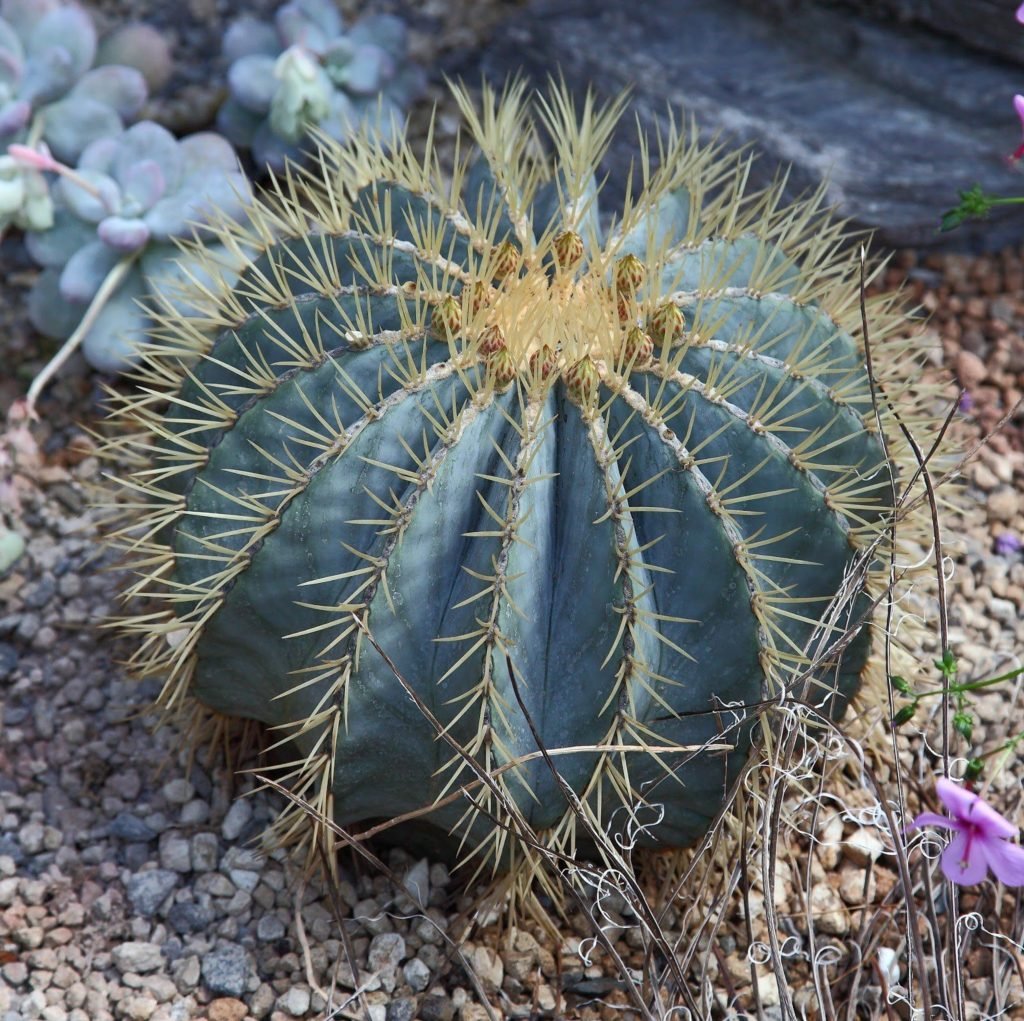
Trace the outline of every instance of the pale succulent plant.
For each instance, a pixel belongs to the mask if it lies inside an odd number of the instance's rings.
[[[0,155],[0,237],[11,226],[24,230],[46,230],[53,226],[54,218],[53,205],[46,179],[42,172],[34,167],[26,165],[11,155]]]
[[[178,140],[160,125],[144,120],[116,136],[99,139],[85,149],[75,171],[15,146],[11,149],[18,160],[55,173],[53,225],[48,229],[30,231],[26,237],[29,253],[44,269],[32,290],[28,304],[33,325],[45,335],[65,340],[81,330],[78,341],[87,360],[96,368],[109,373],[123,372],[137,360],[137,348],[153,323],[147,306],[175,304],[177,291],[192,278],[201,281],[205,272],[174,242],[191,238],[199,226],[217,218],[242,216],[250,192],[230,143],[214,133],[200,133]]]
[[[291,742],[278,776],[319,814],[290,809],[274,826],[280,842],[331,840],[328,822],[364,830],[375,819],[415,819],[463,855],[536,876],[536,846],[571,857],[589,831],[632,828],[644,804],[663,814],[641,843],[682,846],[704,837],[742,768],[761,709],[783,698],[805,699],[822,720],[840,715],[872,674],[870,600],[888,581],[887,547],[899,480],[913,473],[912,453],[895,424],[935,426],[899,301],[889,295],[866,302],[885,397],[876,409],[861,336],[859,267],[816,199],[787,208],[778,188],[749,195],[745,161],[705,148],[674,127],[657,140],[658,170],[641,138],[640,188],[605,232],[594,176],[622,108],[576,107],[563,92],[532,106],[516,86],[499,98],[484,90],[483,112],[457,93],[480,153],[444,176],[436,159],[364,140],[325,148],[315,174],[254,211],[248,229],[220,231],[220,243],[258,251],[235,283],[221,279],[206,295],[206,333],[172,311],[163,317],[141,367],[145,395],[124,397],[114,416],[124,432],[112,452],[140,467],[122,479],[129,505],[113,534],[135,568],[124,632],[138,640],[137,672],[163,680],[162,707],[261,720],[273,745]],[[542,136],[554,139],[554,159],[543,158]]]
[[[367,130],[394,139],[404,110],[423,88],[424,72],[407,58],[407,28],[401,19],[387,14],[365,17],[346,30],[341,14],[330,0],[294,0],[278,9],[273,25],[250,17],[240,18],[226,31],[223,52],[231,63],[228,74],[230,95],[218,113],[218,129],[238,147],[251,149],[255,164],[281,170],[289,159],[298,163],[309,154],[308,133],[313,128],[340,142],[357,130]]]
[[[13,143],[46,144],[59,161],[74,162],[90,142],[120,132],[140,111],[147,98],[146,80],[137,68],[120,65],[93,66],[97,51],[97,32],[90,17],[81,7],[56,0],[2,0],[0,7],[0,150]]]

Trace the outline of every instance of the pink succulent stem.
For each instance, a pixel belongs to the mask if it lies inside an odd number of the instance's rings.
[[[16,143],[7,146],[7,154],[20,163],[37,170],[44,172],[53,172],[65,177],[77,186],[101,201],[103,197],[98,188],[84,178],[72,168],[54,159],[45,144],[40,143],[39,149]]]

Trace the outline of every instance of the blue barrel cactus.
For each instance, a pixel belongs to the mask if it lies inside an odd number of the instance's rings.
[[[552,847],[572,850],[579,826],[536,738],[598,826],[622,825],[643,804],[661,817],[642,839],[659,846],[688,845],[706,833],[746,757],[759,704],[792,689],[837,718],[857,691],[870,656],[869,592],[886,571],[881,556],[894,495],[859,338],[857,263],[838,246],[842,231],[811,203],[784,208],[777,192],[744,195],[745,167],[674,130],[660,140],[660,169],[643,164],[644,185],[609,224],[600,216],[595,171],[620,111],[576,106],[561,92],[533,107],[515,86],[500,96],[484,93],[482,113],[458,93],[478,151],[445,179],[431,154],[423,161],[365,140],[326,149],[301,198],[282,191],[245,230],[225,231],[220,243],[259,249],[236,283],[211,288],[206,314],[212,337],[169,315],[144,358],[144,396],[122,398],[116,454],[130,453],[139,469],[124,480],[132,505],[113,534],[137,567],[123,629],[139,641],[136,670],[165,679],[162,704],[263,721],[273,742],[288,741],[281,782],[343,826],[410,813],[481,860],[509,865],[518,854],[508,832],[510,810]],[[899,362],[894,305],[868,307],[888,372]],[[284,842],[323,832],[291,810],[274,827]],[[468,758],[493,775],[497,791],[478,784]],[[543,136],[556,140],[550,164],[541,157]]]

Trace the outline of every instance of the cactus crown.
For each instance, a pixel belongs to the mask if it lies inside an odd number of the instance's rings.
[[[890,430],[885,404],[876,420],[859,342],[859,268],[842,252],[843,228],[821,213],[820,197],[786,208],[777,188],[746,196],[746,161],[702,146],[676,123],[640,152],[640,181],[606,234],[598,210],[595,171],[622,110],[554,91],[533,107],[518,83],[499,96],[485,89],[481,109],[456,92],[479,157],[464,146],[449,178],[429,146],[425,159],[360,138],[343,147],[326,140],[317,165],[283,178],[245,226],[224,224],[216,241],[237,255],[258,251],[236,284],[209,284],[199,317],[162,316],[142,363],[143,396],[117,397],[114,416],[123,428],[114,452],[140,465],[123,483],[133,496],[113,534],[139,572],[127,596],[157,600],[121,626],[140,640],[137,670],[166,678],[161,703],[171,712],[196,703],[273,724],[301,750],[281,770],[293,790],[340,823],[423,810],[486,862],[536,856],[506,839],[520,821],[543,832],[548,846],[572,853],[578,823],[538,753],[517,701],[521,696],[596,825],[650,798],[666,810],[655,840],[685,844],[704,833],[746,749],[742,728],[727,736],[735,755],[698,758],[685,749],[722,740],[719,707],[751,707],[802,680],[813,662],[812,701],[837,714],[856,690],[869,652],[866,628],[842,653],[821,651],[868,610],[868,595],[887,575],[874,552],[884,548],[894,489],[875,424]],[[879,364],[908,426],[930,417],[906,384],[915,355],[892,297],[868,303]],[[422,720],[365,634],[370,630],[446,729],[444,741]],[[464,756],[476,758],[496,779],[470,806],[452,792],[474,779]],[[331,836],[288,811],[275,828],[283,842]],[[888,448],[898,466],[905,453],[896,435]],[[391,753],[394,728],[404,734],[399,756]]]

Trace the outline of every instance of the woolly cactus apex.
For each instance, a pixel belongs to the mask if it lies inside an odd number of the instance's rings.
[[[146,84],[141,74],[133,67],[115,66],[92,68],[97,46],[96,31],[88,15],[76,5],[62,5],[57,0],[5,0],[0,6],[0,147],[31,137],[33,141],[44,140],[60,160],[75,161],[90,141],[117,133],[138,113],[146,99]]]
[[[705,835],[744,763],[761,706],[788,693],[838,717],[857,691],[870,656],[869,599],[884,583],[894,484],[879,437],[859,334],[858,269],[837,244],[842,232],[812,203],[782,208],[779,190],[745,196],[746,168],[675,130],[638,151],[661,153],[660,168],[641,167],[646,189],[601,233],[594,173],[620,112],[555,94],[531,109],[520,86],[499,97],[484,91],[482,114],[456,93],[480,153],[444,180],[432,153],[421,163],[402,146],[393,154],[367,138],[326,149],[303,194],[281,191],[246,230],[219,230],[219,241],[259,249],[235,286],[212,287],[202,308],[212,336],[169,310],[143,355],[144,396],[123,398],[117,454],[140,467],[123,481],[129,504],[110,536],[125,548],[143,607],[122,628],[138,641],[137,672],[164,679],[163,708],[258,719],[295,747],[281,755],[280,781],[344,827],[411,812],[462,857],[536,877],[537,853],[516,834],[569,854],[584,840],[580,811],[600,830],[635,825],[641,805],[658,806],[660,824],[641,828],[641,843],[685,845]],[[927,393],[907,387],[914,351],[895,301],[876,299],[867,306],[887,393],[905,422],[930,421]],[[313,843],[331,835],[301,811],[286,811],[274,826],[274,840]],[[882,401],[879,418],[898,466],[908,453]],[[556,142],[551,166],[541,160],[541,133]],[[623,324],[616,305],[625,293],[635,318]]]
[[[190,274],[201,280],[205,272],[174,242],[191,238],[196,228],[219,218],[242,218],[250,190],[230,144],[213,133],[201,133],[179,140],[154,122],[140,122],[116,137],[100,139],[86,147],[76,171],[16,146],[21,162],[58,172],[53,192],[56,209],[51,228],[32,230],[27,236],[28,251],[44,269],[30,296],[30,318],[40,332],[61,339],[76,336],[86,358],[96,368],[109,373],[123,372],[137,360],[137,348],[152,325],[151,314],[141,302],[169,304],[176,299],[163,285],[173,277],[179,290]],[[229,262],[222,245],[221,261]]]
[[[341,142],[362,129],[389,140],[396,136],[402,110],[423,90],[423,71],[408,62],[406,26],[400,19],[388,15],[368,16],[346,32],[340,15],[330,0],[294,0],[278,9],[273,26],[247,16],[233,23],[224,37],[224,54],[231,62],[228,77],[230,96],[218,113],[218,127],[236,146],[251,149],[255,163],[280,171],[288,159],[299,162],[307,155],[309,130],[314,129]]]

